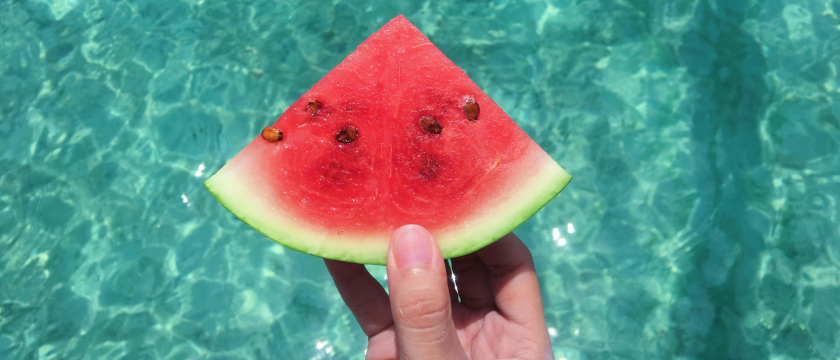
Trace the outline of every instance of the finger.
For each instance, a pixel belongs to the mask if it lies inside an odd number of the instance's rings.
[[[389,247],[387,261],[388,283],[393,317],[396,328],[400,359],[405,360],[428,359],[467,359],[466,355],[460,343],[452,318],[452,308],[444,263],[439,249],[428,230],[416,225],[408,225],[400,228],[393,234]]]
[[[394,326],[392,326],[373,336],[369,337],[368,342],[368,347],[365,353],[365,360],[389,360],[398,359],[398,355],[396,334]]]
[[[474,254],[468,255],[452,259],[452,269],[455,275],[455,283],[458,287],[458,293],[460,297],[460,303],[467,308],[473,310],[477,310],[493,308],[495,303],[490,283],[489,271],[480,258]]]
[[[324,261],[342,298],[360,325],[364,333],[369,337],[378,334],[393,324],[388,296],[381,285],[374,279],[363,265],[326,259]]]
[[[539,285],[532,258],[529,249],[511,232],[499,240],[476,252],[477,255],[487,267],[489,271],[491,288],[494,294],[495,303],[502,315],[509,320],[522,325],[531,324],[537,327],[545,328],[545,322]]]

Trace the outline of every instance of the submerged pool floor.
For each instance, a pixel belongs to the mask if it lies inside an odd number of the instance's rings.
[[[413,1],[210,1],[0,0],[0,359],[363,359],[366,339],[339,298],[320,260],[276,245],[233,217],[202,187],[203,182],[363,40],[396,14],[405,14],[575,178],[562,194],[516,231],[534,253],[557,359],[838,359],[840,349],[840,0],[683,0]],[[369,268],[385,284],[383,267]]]

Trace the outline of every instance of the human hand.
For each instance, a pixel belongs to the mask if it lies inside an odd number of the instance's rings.
[[[427,230],[417,225],[407,225],[398,229],[391,238],[387,258],[387,272],[390,297],[362,265],[329,260],[325,262],[340,294],[369,339],[366,360],[400,359],[405,360],[432,359],[554,359],[546,327],[539,286],[532,258],[526,246],[512,233],[472,254],[452,259],[452,269],[445,265],[437,244]],[[453,284],[450,270],[455,272],[456,280]]]

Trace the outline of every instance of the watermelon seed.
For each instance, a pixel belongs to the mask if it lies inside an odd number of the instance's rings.
[[[261,133],[261,136],[266,140],[270,142],[275,142],[283,140],[283,132],[275,127],[270,126],[264,128]]]
[[[342,143],[350,143],[354,141],[358,136],[358,129],[352,125],[348,125],[339,131],[336,136],[336,140]]]
[[[434,134],[440,134],[442,131],[442,127],[438,121],[434,117],[430,116],[425,116],[420,119],[420,124],[423,129],[428,132]]]
[[[474,99],[468,99],[464,106],[464,111],[470,121],[474,121],[477,120],[480,112],[479,106]]]
[[[422,160],[420,174],[423,178],[427,179],[431,179],[435,178],[437,171],[440,167],[440,164],[433,157],[427,157]]]
[[[320,110],[322,108],[322,104],[320,101],[316,100],[312,100],[307,104],[306,108],[312,115],[316,115]]]

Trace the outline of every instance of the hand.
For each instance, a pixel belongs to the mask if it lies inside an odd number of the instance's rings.
[[[362,265],[329,260],[325,262],[340,294],[369,339],[366,360],[400,359],[405,360],[436,359],[554,359],[546,327],[538,282],[532,258],[526,246],[515,235],[510,234],[473,254],[452,259],[452,269],[456,275],[457,293],[453,284],[450,270],[443,260],[437,244],[427,230],[417,225],[400,227],[392,236],[387,254],[387,269],[390,297]]]

